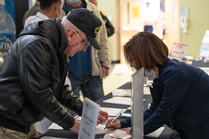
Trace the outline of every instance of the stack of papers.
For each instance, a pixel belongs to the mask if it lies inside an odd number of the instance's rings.
[[[112,90],[113,97],[119,96],[120,97],[125,97],[123,96],[130,97],[131,97],[131,89],[114,89],[116,90]]]
[[[125,97],[113,97],[109,99],[108,99],[102,102],[115,104],[127,105],[131,105],[132,101],[131,102],[131,98]]]
[[[126,110],[126,109],[113,108],[105,107],[100,107],[100,110],[102,110],[108,113],[110,117],[114,117],[119,113]]]
[[[163,131],[165,127],[160,127],[160,128],[153,132],[144,136],[148,137],[159,137],[160,135]]]

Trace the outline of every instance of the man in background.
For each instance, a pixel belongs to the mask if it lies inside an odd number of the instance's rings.
[[[81,52],[77,54],[70,58],[70,62],[71,62],[69,69],[69,76],[72,85],[72,89],[75,94],[78,95],[80,90],[82,91],[84,97],[87,97],[94,101],[95,101],[104,96],[103,83],[102,78],[107,76],[110,66],[111,63],[109,53],[109,49],[107,45],[107,34],[105,25],[99,11],[96,6],[91,3],[84,0],[65,0],[65,5],[64,3],[63,10],[64,10],[66,14],[72,10],[73,9],[81,8],[85,8],[91,11],[102,21],[102,25],[99,32],[97,34],[96,39],[98,42],[101,48],[101,50],[97,50],[90,46],[88,48],[86,53]]]
[[[34,15],[33,16],[29,16],[26,20],[24,26],[25,27],[32,23],[40,21],[45,20],[52,18],[54,19],[61,18],[62,12],[62,7],[64,3],[64,1],[60,0],[39,0],[40,4],[39,7],[40,5],[40,10]]]
[[[39,0],[36,0],[35,4],[32,6],[32,8],[26,11],[23,18],[23,26],[25,24],[25,20],[30,16],[35,15],[40,9],[40,5]]]
[[[105,15],[100,11],[100,13],[105,24],[107,32],[107,36],[109,37],[112,36],[115,32],[115,30],[112,24],[109,20],[107,16]],[[97,0],[96,0],[89,0],[89,2],[93,3],[97,8],[98,2]]]
[[[146,2],[146,6],[144,11],[143,14],[144,29],[144,31],[153,32],[153,26],[154,20],[152,10],[151,10],[149,2]]]
[[[34,4],[32,8],[25,12],[27,13],[24,14],[23,21],[24,28],[25,27],[29,24],[31,23],[40,21],[45,20],[51,18],[55,18],[53,19],[60,18],[60,20],[65,16],[65,12],[62,9],[63,3],[64,5],[64,0],[61,0],[61,3],[58,4],[61,6],[56,5],[57,7],[53,7],[55,6],[50,4],[52,3],[49,3],[47,4],[48,1],[46,0],[45,2],[42,0],[37,0],[35,4]],[[56,8],[59,7],[60,7],[61,11],[61,13],[59,9],[60,8]],[[56,0],[56,2],[59,2],[59,0]],[[42,1],[42,4],[41,3],[40,5],[40,1]],[[41,6],[41,4],[42,5],[42,9]],[[50,5],[51,7],[48,6]],[[27,24],[26,22],[27,20]]]

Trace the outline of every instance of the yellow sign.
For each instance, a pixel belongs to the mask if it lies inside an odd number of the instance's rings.
[[[104,10],[100,10],[100,13],[101,11],[103,15],[105,15],[105,11]]]
[[[132,7],[132,18],[134,19],[139,18],[139,7]]]

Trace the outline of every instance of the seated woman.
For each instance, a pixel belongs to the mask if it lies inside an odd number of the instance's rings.
[[[149,71],[155,70],[154,71],[156,77],[153,81],[153,88],[150,88],[152,97],[152,102],[150,108],[144,112],[144,135],[154,131],[162,126],[166,124],[178,132],[180,137],[184,139],[188,139],[209,138],[209,80],[209,76],[205,72],[200,69],[175,60],[170,60],[168,57],[168,47],[155,35],[151,33],[147,32],[140,32],[131,39],[124,47],[124,53],[127,63],[132,67],[137,70],[143,67]],[[119,121],[119,120],[109,124],[112,119],[108,120],[106,124],[108,129],[113,129],[124,128],[129,134],[131,130],[131,118]]]

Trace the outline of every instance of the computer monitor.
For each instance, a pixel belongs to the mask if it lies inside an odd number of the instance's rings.
[[[143,97],[144,79],[144,68],[142,68],[140,69],[132,75],[132,131],[133,129],[132,135],[132,139],[143,139],[143,132],[144,134],[143,127]]]

